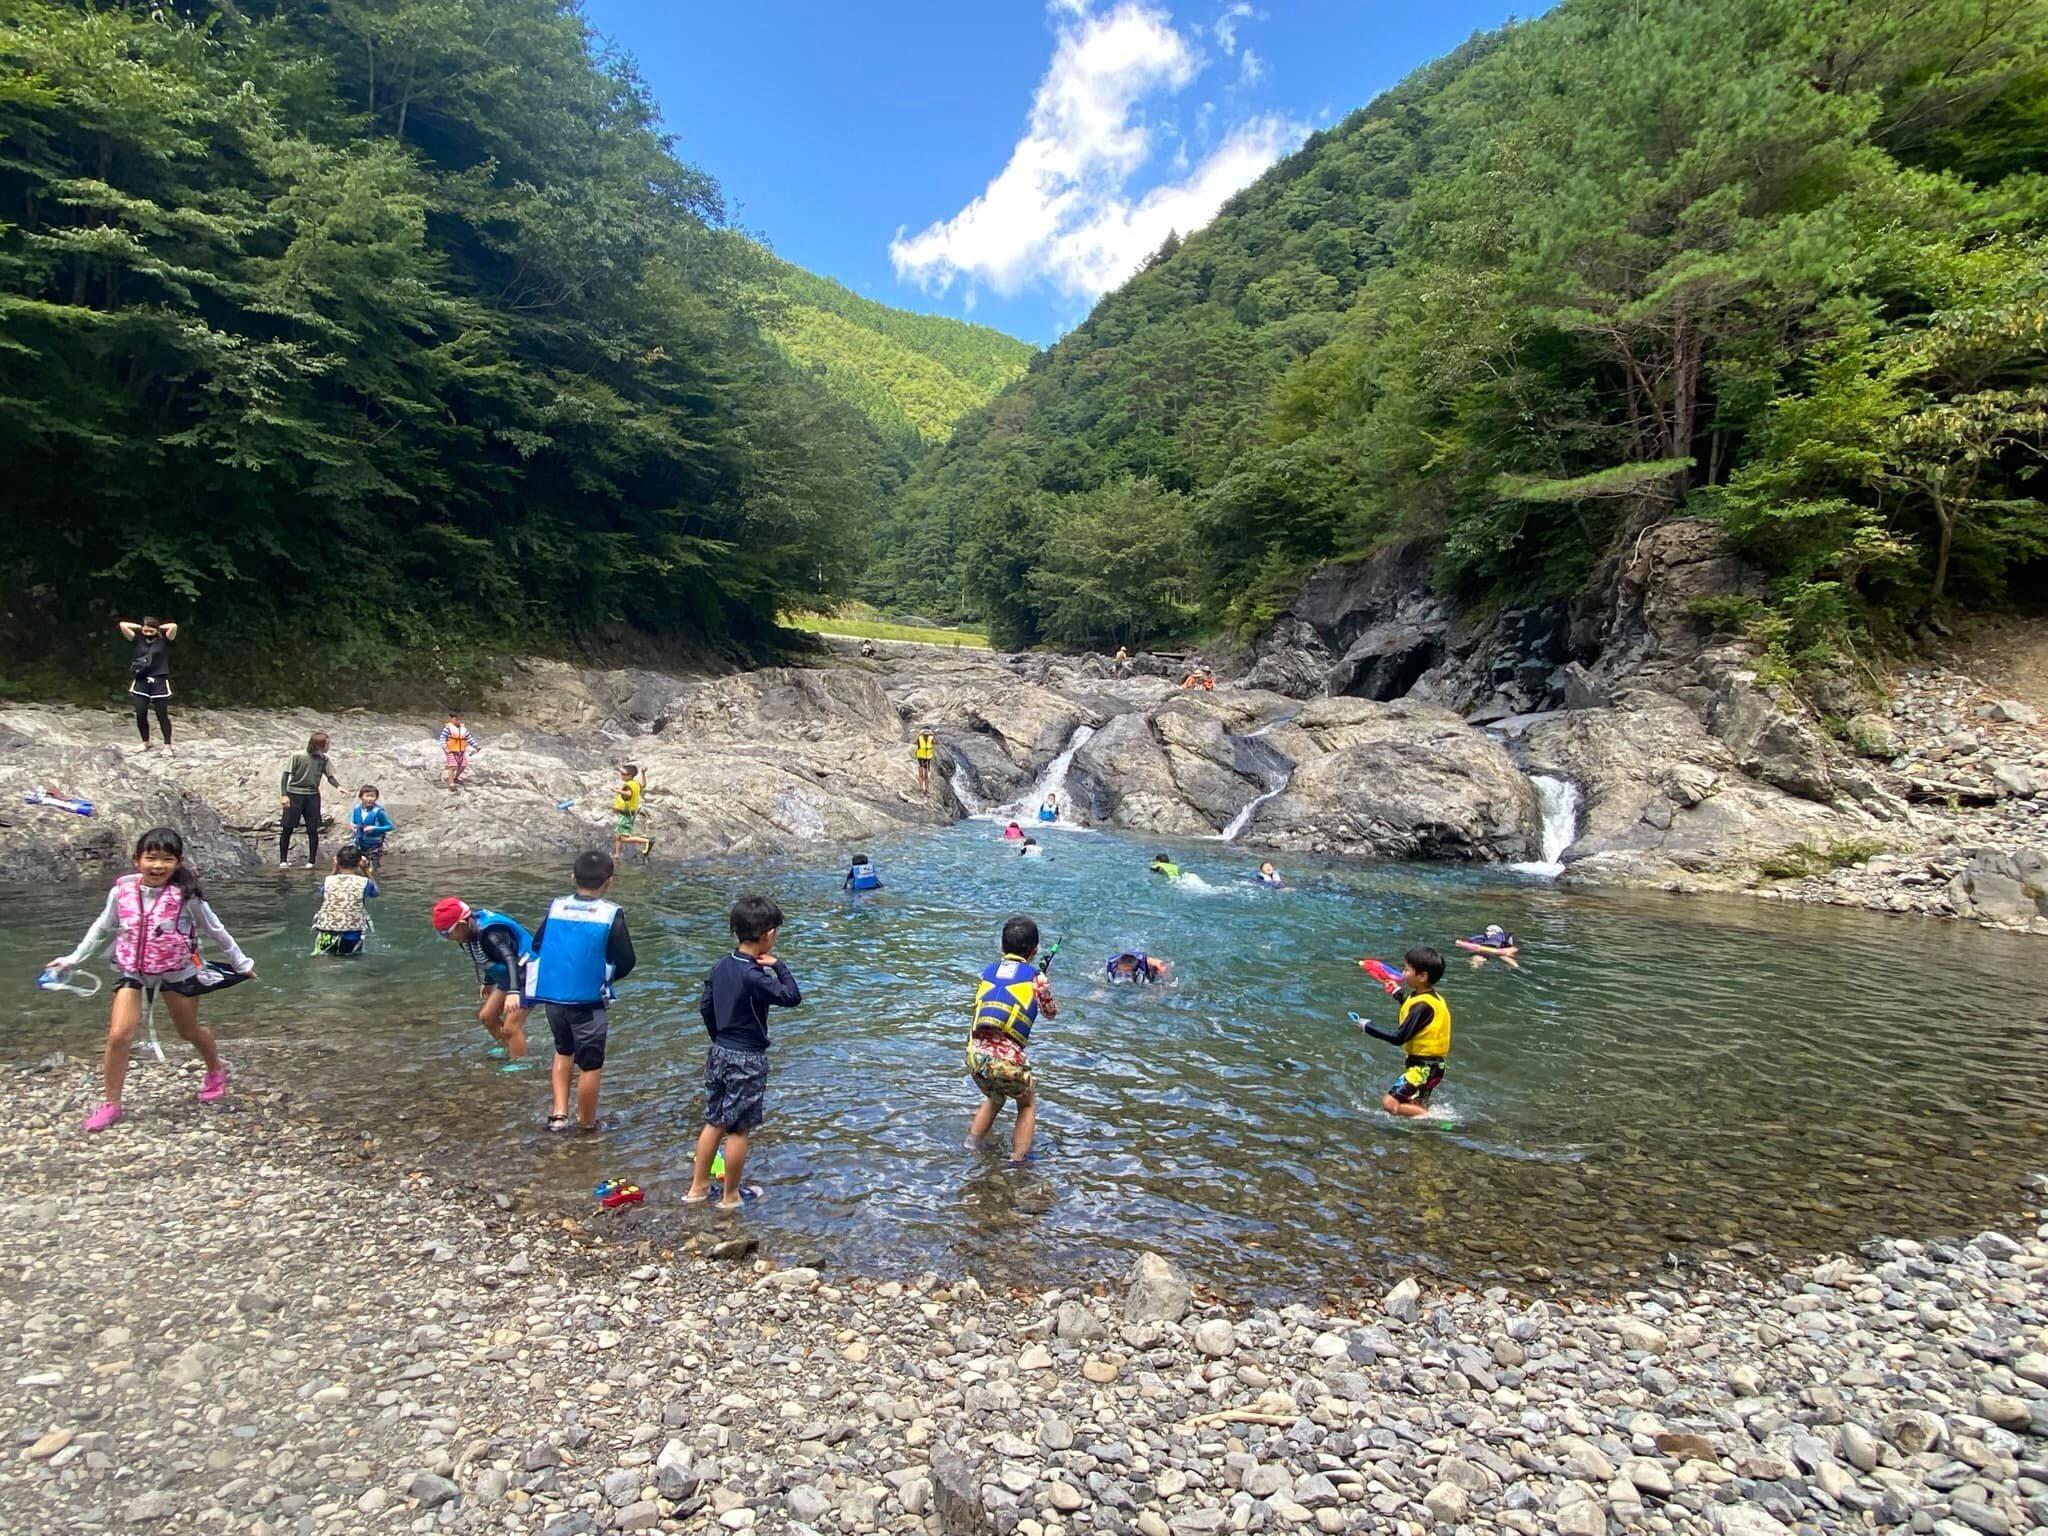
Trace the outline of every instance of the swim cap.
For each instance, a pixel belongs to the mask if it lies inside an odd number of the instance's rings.
[[[431,917],[432,926],[437,933],[445,934],[459,922],[471,916],[471,909],[457,898],[449,897],[437,901],[432,908]]]
[[[1506,936],[1504,928],[1496,924],[1488,925],[1484,931],[1484,936],[1489,939],[1500,939]]]

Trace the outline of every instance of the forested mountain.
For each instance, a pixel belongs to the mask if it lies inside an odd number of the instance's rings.
[[[795,364],[810,371],[862,413],[890,443],[912,458],[946,437],[962,416],[988,401],[1001,387],[1021,377],[1035,349],[1029,344],[995,330],[946,317],[913,313],[868,300],[834,281],[792,265],[756,248],[750,258],[758,264],[764,323],[772,339]]]
[[[771,633],[777,608],[845,584],[902,462],[859,415],[759,334],[711,178],[672,157],[631,69],[596,59],[572,0],[165,0],[157,5],[0,0],[0,448],[8,479],[0,542],[9,669],[45,656],[107,653],[108,620],[149,610],[181,619],[184,639],[247,687],[317,688],[322,678],[626,628],[745,649]]]
[[[884,528],[870,593],[920,609],[985,616],[997,641],[1110,641],[1269,618],[1315,563],[1418,537],[1436,548],[1439,584],[1476,600],[1569,592],[1614,542],[1677,508],[1714,513],[1779,583],[1768,605],[1732,614],[1788,659],[1870,635],[1949,600],[1985,601],[2048,548],[2048,519],[2034,493],[2048,424],[2048,0],[1568,0],[1542,18],[1473,40],[1304,145],[1185,241],[1174,241],[922,464]]]

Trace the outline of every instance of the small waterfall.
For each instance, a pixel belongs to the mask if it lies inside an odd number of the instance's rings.
[[[1290,759],[1258,740],[1279,721],[1244,736],[1233,738],[1237,756],[1236,769],[1241,773],[1256,775],[1267,788],[1246,804],[1217,835],[1218,840],[1227,843],[1235,841],[1251,823],[1259,807],[1284,791],[1291,780],[1295,765]]]
[[[985,807],[963,761],[956,756],[949,778],[950,785],[961,807],[963,816],[973,817],[983,813]]]
[[[1039,779],[1024,796],[1003,809],[1004,813],[1020,819],[1035,812],[1049,794],[1059,793],[1062,820],[1067,819],[1068,809],[1065,788],[1068,772],[1075,755],[1095,733],[1095,728],[1084,724],[1077,726],[1064,748],[1048,765]]]
[[[1537,794],[1540,817],[1540,858],[1536,861],[1518,863],[1510,866],[1520,871],[1553,878],[1563,871],[1562,856],[1576,838],[1580,795],[1578,787],[1569,781],[1543,774],[1530,774],[1530,780]]]

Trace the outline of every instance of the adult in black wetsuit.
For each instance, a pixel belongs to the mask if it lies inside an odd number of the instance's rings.
[[[132,641],[130,698],[133,704],[138,731],[145,751],[152,746],[148,715],[153,706],[166,752],[172,749],[172,729],[168,714],[168,701],[172,693],[169,672],[169,646],[177,637],[178,624],[146,615],[140,622],[120,621],[117,626],[121,634]]]

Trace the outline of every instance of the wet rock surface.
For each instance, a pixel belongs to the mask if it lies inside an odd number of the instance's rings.
[[[1,1407],[0,1518],[19,1531],[184,1530],[243,1533],[731,1531],[1067,1533],[1465,1530],[1754,1536],[1800,1530],[1998,1536],[2048,1524],[2048,1226],[1948,1243],[1893,1240],[1791,1267],[1694,1264],[1615,1295],[1542,1300],[1394,1278],[1318,1305],[1220,1302],[1148,1255],[1125,1288],[988,1291],[970,1276],[845,1276],[772,1256],[726,1263],[700,1257],[733,1223],[670,1205],[660,1188],[631,1217],[559,1221],[397,1156],[377,1156],[293,1116],[285,1090],[251,1076],[222,1112],[201,1112],[174,1071],[137,1080],[131,1120],[90,1142],[72,1130],[90,1086],[81,1072],[21,1079],[0,1148],[10,1172],[0,1222],[11,1271],[0,1309],[14,1389]]]

